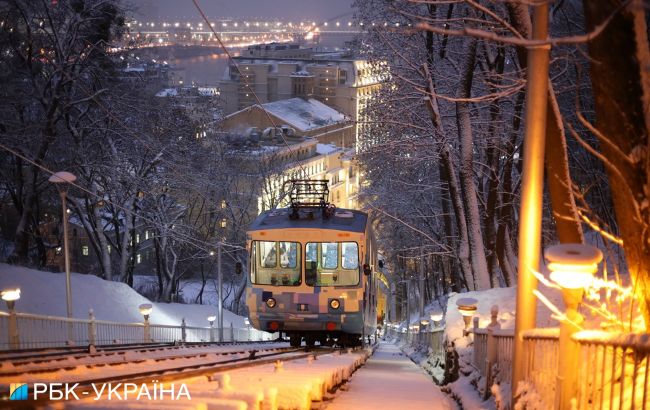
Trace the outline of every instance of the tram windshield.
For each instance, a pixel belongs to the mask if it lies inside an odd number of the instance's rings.
[[[261,241],[253,241],[251,255],[251,280],[252,284],[283,286],[298,286],[301,282],[301,269],[300,244],[295,242]]]
[[[306,244],[305,271],[306,274],[305,279],[307,285],[314,286],[353,286],[359,284],[359,256],[357,243],[353,242],[312,242]]]

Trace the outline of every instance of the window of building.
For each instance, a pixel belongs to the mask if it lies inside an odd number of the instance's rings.
[[[226,208],[227,204],[225,200],[222,200],[221,203],[221,208],[224,209]]]
[[[344,70],[340,70],[339,73],[339,84],[341,84],[342,85],[346,83],[347,79],[347,71]]]
[[[111,251],[111,245],[109,245],[111,244],[107,245],[107,250],[110,255]]]
[[[140,235],[138,234],[136,234],[136,243],[140,243]]]
[[[84,244],[81,248],[82,254],[84,256],[88,256],[89,254],[89,247],[85,245]]]
[[[136,261],[139,265],[142,261],[142,258],[140,253],[139,252],[136,256]]]
[[[149,231],[147,230],[145,230],[145,240],[148,240],[149,238]]]
[[[220,223],[220,227],[222,228],[226,228],[227,224],[227,220],[224,218],[223,218]]]

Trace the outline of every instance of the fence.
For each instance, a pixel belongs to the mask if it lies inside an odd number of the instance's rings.
[[[618,410],[631,409],[650,409],[650,334],[617,334],[595,331],[583,331],[572,335],[572,341],[578,345],[580,367],[578,371],[577,389],[573,394],[576,400],[576,409],[587,409],[591,410],[604,409]],[[535,329],[523,333],[525,356],[524,380],[534,390],[539,401],[538,408],[554,408],[558,381],[559,346],[559,328]],[[493,383],[510,383],[513,353],[514,329],[501,330],[497,328],[478,328],[478,322],[474,321],[473,364],[484,378],[488,387]],[[485,388],[485,398],[489,395],[489,388]]]
[[[428,346],[434,354],[444,354],[444,327],[435,327],[430,329],[404,331],[394,328],[387,328],[386,335],[389,338],[398,340],[401,343],[423,346]]]
[[[650,408],[649,376],[650,368],[650,334],[636,334],[620,335],[597,331],[583,331],[575,334],[572,339],[580,346],[580,364],[578,375],[577,409],[611,409],[615,410],[632,409],[645,409]]]
[[[89,319],[73,319],[24,313],[12,313],[0,312],[0,350],[57,347],[73,345],[79,346],[94,345],[126,344],[148,342],[168,343],[177,342],[206,342],[218,340],[219,329],[212,327],[198,327],[186,326],[184,320],[179,326],[138,323],[125,323],[97,320],[91,314]],[[259,331],[250,327],[242,328],[231,327],[223,328],[223,342],[248,341],[274,340],[278,335]]]

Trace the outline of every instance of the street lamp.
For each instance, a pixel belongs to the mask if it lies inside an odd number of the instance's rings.
[[[216,321],[216,317],[215,315],[211,315],[207,317],[208,322],[209,320],[210,328],[210,342],[214,342],[215,341],[214,330],[214,326],[213,326],[215,319]]]
[[[600,250],[592,246],[580,244],[562,244],[549,247],[545,253],[545,258],[548,262],[548,267],[551,272],[549,277],[561,287],[563,299],[565,304],[566,320],[562,320],[560,324],[559,353],[558,374],[557,373],[558,388],[556,395],[556,408],[569,408],[571,400],[577,390],[577,376],[576,372],[579,366],[579,347],[570,337],[579,329],[579,325],[584,319],[578,311],[579,304],[582,300],[584,289],[592,283],[594,273],[598,270],[598,266],[603,256]]]
[[[248,318],[247,317],[244,321],[244,323],[248,330],[248,341],[251,341],[251,327],[250,322]]]
[[[472,317],[476,311],[478,302],[475,298],[461,298],[456,301],[458,311],[461,313],[465,325],[463,334],[467,334],[466,330],[471,322]]]
[[[66,298],[67,318],[72,319],[71,279],[70,276],[70,264],[68,238],[68,211],[66,203],[69,185],[73,183],[76,179],[76,176],[71,173],[64,171],[60,171],[50,176],[49,181],[50,182],[55,184],[60,195],[62,204],[62,221],[64,232],[64,256],[66,279]],[[72,340],[72,330],[71,323],[69,323],[68,330],[68,340]]]
[[[439,327],[441,322],[443,318],[443,315],[440,313],[430,314],[430,319],[431,319],[435,327]]]
[[[144,319],[144,342],[147,343],[152,342],[150,331],[149,317],[152,312],[153,308],[152,304],[147,303],[139,305],[139,312],[143,315]]]
[[[5,289],[0,292],[0,296],[6,303],[9,313],[8,323],[9,345],[10,349],[18,349],[20,346],[18,330],[17,323],[17,318],[15,308],[15,303],[20,297],[20,288],[15,288],[13,289]]]

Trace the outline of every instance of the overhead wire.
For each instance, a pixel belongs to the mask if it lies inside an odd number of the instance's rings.
[[[108,116],[124,129],[130,132],[146,147],[152,151],[159,151],[152,148],[138,133],[125,124],[97,99],[96,94],[91,92],[82,85],[78,86],[103,110],[108,114]],[[193,0],[194,4],[232,64],[242,78],[243,74],[230,52],[225,46],[220,37],[197,2]],[[96,198],[121,210],[128,215],[132,215],[133,211],[102,196],[91,191],[73,181],[70,185],[75,187],[89,195]],[[175,235],[185,238],[185,242],[207,252],[214,250],[214,244],[200,240],[188,235],[175,231]],[[54,172],[28,157],[5,145],[0,142],[0,148],[24,160],[37,167],[52,176]],[[263,111],[274,128],[278,126],[268,111],[264,106],[252,87],[244,80],[245,85],[253,95],[258,105]],[[163,225],[138,213],[137,215],[140,219],[150,224],[159,228],[163,228]],[[243,247],[219,241],[219,244],[228,247],[238,249],[244,249]],[[290,153],[293,151],[282,132],[280,136]],[[177,171],[175,163],[169,161],[163,156],[160,160],[168,163],[173,169]],[[302,165],[302,161],[298,161],[297,164],[302,172],[309,179],[305,169]],[[202,192],[195,192],[208,202],[210,200],[204,196]],[[314,30],[318,27],[314,25],[306,33]],[[334,19],[349,14],[349,12],[333,18]]]
[[[68,182],[66,183],[94,197],[123,211],[128,215],[132,215],[133,211],[119,204],[113,202],[105,198],[74,182]],[[54,175],[55,172],[40,164],[28,157],[7,146],[0,142],[0,148],[33,165],[50,175]],[[187,243],[207,252],[214,250],[214,246],[215,244],[203,241],[177,231],[175,231],[175,235],[179,235],[181,238],[185,238],[186,242]],[[137,214],[138,217],[154,226],[167,229],[165,226],[141,214]],[[246,249],[243,247],[220,241],[219,244],[227,247],[239,249]]]

